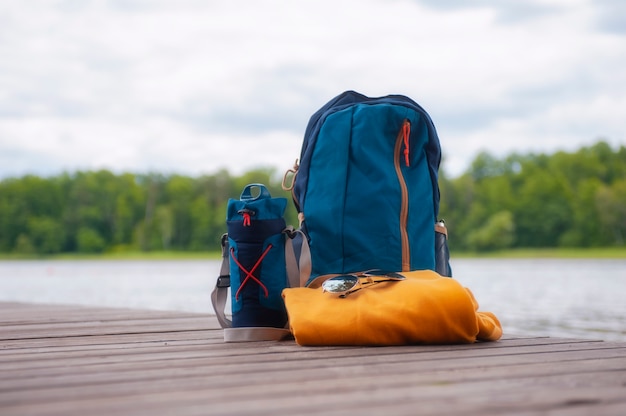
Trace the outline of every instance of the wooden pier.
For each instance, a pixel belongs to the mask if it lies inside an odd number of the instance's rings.
[[[213,316],[185,313],[85,307],[0,303],[0,416],[44,415],[176,415],[417,415],[626,415],[626,343],[550,338],[505,336],[500,342],[466,345],[362,348],[352,347],[300,347],[291,341],[224,344],[222,332]]]

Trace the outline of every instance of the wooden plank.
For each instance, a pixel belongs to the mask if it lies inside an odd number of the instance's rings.
[[[170,340],[164,339],[163,334],[133,334],[93,337],[74,337],[70,338],[76,343],[64,343],[60,345],[48,345],[47,339],[23,340],[13,340],[12,348],[9,340],[5,342],[4,348],[0,345],[0,362],[10,357],[32,359],[36,354],[38,358],[43,358],[50,353],[61,353],[85,351],[129,349],[151,347],[165,345],[174,346],[207,344],[211,341],[216,342],[223,342],[223,336],[215,330],[205,331],[186,331],[179,337]],[[28,346],[23,345],[24,341],[28,341]],[[29,344],[33,341],[39,344]],[[76,342],[76,338],[82,339]]]
[[[531,386],[538,383],[546,386],[562,384],[567,385],[570,377],[576,377],[579,383],[583,380],[591,387],[615,385],[626,381],[624,372],[618,373],[599,362],[583,362],[572,365],[564,363],[560,366],[545,368],[537,364],[514,367],[492,367],[486,372],[476,372],[473,368],[457,372],[446,369],[422,372],[412,372],[400,377],[392,373],[388,374],[384,373],[376,378],[342,374],[326,380],[308,379],[295,383],[287,379],[277,379],[271,383],[259,381],[259,384],[244,384],[240,387],[220,386],[208,381],[212,375],[181,378],[174,383],[168,378],[155,378],[150,381],[124,382],[112,382],[108,384],[86,384],[68,389],[63,386],[38,389],[35,398],[32,390],[17,389],[3,394],[0,406],[26,403],[30,406],[40,403],[52,406],[55,402],[96,400],[101,401],[107,398],[130,402],[137,400],[148,401],[161,394],[175,395],[182,394],[189,400],[200,400],[227,405],[236,400],[262,400],[266,397],[297,396],[304,390],[308,395],[321,397],[345,390],[345,386],[350,386],[350,390],[365,391],[378,388],[382,385],[395,390],[408,386],[415,388],[442,387],[465,384],[490,383],[494,380],[509,380],[511,371],[515,373],[515,383],[517,387]],[[621,359],[621,368],[624,369],[624,359]]]
[[[179,331],[163,334],[159,333],[111,335],[97,335],[80,337],[12,340],[0,340],[0,360],[5,356],[36,353],[41,354],[70,350],[74,351],[96,349],[143,348],[146,344],[157,342],[157,345],[165,344],[170,337],[168,346],[176,344],[184,345],[186,339],[194,344],[202,340],[209,344],[220,344],[211,348],[228,347],[223,349],[227,353],[234,353],[241,348],[254,348],[263,347],[260,352],[290,351],[294,350],[299,352],[318,351],[322,348],[327,349],[346,349],[346,347],[299,347],[294,349],[291,341],[287,340],[280,342],[258,343],[238,343],[224,344],[222,331],[207,330],[203,331]],[[515,346],[570,344],[580,343],[593,345],[597,344],[606,347],[613,344],[584,340],[537,338],[526,339],[504,337],[500,342],[475,344],[472,348],[508,348]],[[439,345],[435,346],[421,345],[420,351],[441,350],[454,350],[467,349],[467,345]],[[374,348],[375,354],[384,354],[391,351],[397,354],[406,351],[413,352],[416,346],[394,347],[393,351],[386,348]],[[58,340],[63,340],[68,342],[54,342]],[[363,353],[371,349],[365,348]],[[272,348],[267,351],[264,347]]]
[[[163,379],[174,381],[180,378],[204,377],[206,382],[213,381],[213,388],[235,387],[240,384],[264,386],[268,378],[276,379],[287,378],[290,382],[297,383],[318,379],[323,381],[330,374],[337,378],[339,374],[354,376],[368,376],[373,368],[378,368],[377,378],[388,372],[398,379],[414,372],[420,373],[443,370],[456,372],[468,369],[475,370],[478,365],[483,372],[492,367],[502,367],[536,365],[551,366],[564,364],[569,366],[581,361],[604,360],[614,366],[624,365],[619,359],[623,357],[623,353],[607,357],[598,358],[588,352],[571,356],[562,361],[554,361],[551,354],[542,354],[536,359],[529,357],[525,360],[512,360],[505,356],[493,358],[483,357],[473,359],[466,357],[451,359],[434,359],[430,361],[412,362],[408,361],[393,363],[377,362],[367,365],[360,363],[348,363],[329,367],[317,360],[306,366],[282,365],[278,364],[265,366],[246,364],[227,363],[220,366],[195,360],[192,366],[182,365],[175,361],[120,365],[78,366],[63,368],[25,369],[21,372],[14,368],[6,372],[5,379],[11,379],[0,384],[0,390],[5,390],[34,388],[41,389],[51,384],[61,383],[64,387],[74,387],[88,384],[132,382],[150,382],[156,379]]]
[[[212,316],[169,313],[158,311],[106,310],[71,306],[0,304],[0,332],[10,328],[12,338],[0,341],[0,415],[55,415],[102,414],[137,415],[160,414],[191,415],[224,414],[415,414],[626,414],[626,343],[527,337],[506,337],[501,342],[465,345],[388,347],[382,348],[346,347],[299,347],[292,341],[225,344]]]
[[[53,310],[42,310],[33,315],[15,314],[5,315],[4,311],[0,312],[4,315],[0,321],[0,329],[6,326],[25,325],[38,325],[50,323],[83,323],[96,313],[99,321],[122,321],[127,320],[130,315],[135,319],[175,319],[196,318],[201,314],[186,313],[163,311],[147,311],[107,309],[92,311],[88,314],[82,310],[78,311],[74,309],[66,311]],[[205,315],[209,317],[212,315]]]
[[[181,390],[200,389],[212,390],[206,397],[224,398],[230,395],[229,391],[236,391],[241,384],[258,393],[268,394],[281,392],[295,394],[306,385],[309,393],[318,388],[338,388],[343,385],[357,386],[363,384],[362,388],[368,388],[367,383],[374,382],[379,383],[442,384],[506,378],[530,378],[561,377],[565,380],[572,375],[590,374],[622,379],[626,378],[626,357],[603,358],[552,362],[527,362],[520,364],[509,364],[502,362],[479,361],[480,371],[473,365],[458,366],[458,360],[447,360],[440,364],[432,366],[421,363],[399,363],[394,365],[376,364],[369,366],[347,365],[334,368],[318,366],[297,369],[298,374],[293,374],[294,368],[287,367],[261,372],[253,370],[234,372],[225,380],[226,374],[214,371],[214,366],[196,366],[189,368],[174,366],[134,371],[120,369],[102,368],[98,371],[90,371],[86,374],[79,371],[61,371],[45,374],[32,373],[26,378],[17,378],[1,386],[0,390],[5,393],[3,399],[16,398],[51,401],[59,397],[66,399],[61,393],[71,387],[72,394],[82,397],[89,395],[101,397],[105,395],[116,397],[141,392],[158,392],[167,389],[175,382],[176,388]],[[278,381],[277,385],[267,386],[268,377]],[[374,381],[368,376],[374,368],[377,372]],[[33,388],[37,390],[37,398],[31,397]]]
[[[66,348],[70,350],[74,348],[89,348],[103,346],[118,346],[122,347],[130,345],[140,345],[144,343],[150,343],[154,342],[166,344],[169,342],[184,342],[184,340],[215,340],[215,342],[223,342],[223,336],[221,331],[211,330],[196,330],[192,331],[161,332],[149,333],[120,334],[112,335],[89,335],[55,338],[43,338],[0,340],[0,355],[14,351],[34,349],[47,350],[54,348]]]
[[[201,316],[170,319],[137,319],[117,320],[113,322],[88,320],[81,322],[70,322],[20,325],[3,325],[0,340],[7,340],[37,338],[66,337],[89,335],[111,335],[145,333],[182,331],[218,329],[212,319],[207,319]]]
[[[231,344],[225,349],[223,344],[186,346],[160,346],[147,349],[95,351],[68,355],[63,361],[63,365],[78,365],[83,366],[109,364],[119,364],[150,365],[152,361],[163,362],[176,359],[183,366],[186,361],[193,365],[203,364],[219,366],[230,362],[259,366],[259,372],[267,366],[289,365],[295,361],[299,366],[318,365],[314,360],[321,359],[326,366],[338,363],[359,362],[370,359],[391,364],[435,359],[445,360],[460,357],[477,358],[486,357],[494,358],[501,356],[510,359],[524,360],[526,355],[558,353],[563,357],[570,357],[587,351],[585,356],[612,356],[626,354],[625,346],[620,343],[577,342],[566,346],[555,344],[523,346],[512,348],[478,348],[474,346],[461,346],[435,347],[420,346],[387,348],[344,348],[324,349],[324,354],[320,356],[320,349],[301,349],[291,342],[279,346],[266,343],[249,343]],[[41,369],[60,365],[58,355],[48,360],[44,354],[36,358],[23,360],[13,359],[4,360],[3,368],[5,372],[17,368],[24,370],[31,368]]]
[[[10,340],[34,338],[59,338],[102,335],[114,335],[163,332],[220,329],[215,316],[187,313],[160,311],[148,311],[128,309],[94,308],[66,305],[35,305],[30,309],[21,304],[6,304],[0,303],[0,342]],[[16,314],[10,311],[20,311]]]
[[[132,414],[160,413],[166,411],[176,414],[302,414],[307,412],[328,414],[330,409],[339,414],[350,411],[368,414],[379,414],[383,412],[394,414],[408,414],[419,409],[419,414],[454,414],[474,408],[483,413],[487,410],[538,410],[542,411],[580,403],[601,405],[607,403],[624,403],[623,387],[615,387],[624,382],[623,377],[616,379],[610,372],[606,378],[595,374],[590,382],[586,377],[578,375],[577,380],[585,385],[571,386],[566,383],[572,376],[548,376],[540,381],[536,377],[471,380],[467,382],[441,382],[430,379],[419,383],[411,379],[399,379],[391,375],[380,377],[363,377],[352,379],[342,379],[340,384],[330,382],[324,383],[317,380],[313,383],[303,382],[296,386],[292,382],[269,378],[262,389],[254,389],[247,385],[218,390],[201,386],[182,386],[167,384],[163,389],[153,393],[147,392],[143,386],[129,395],[116,395],[114,400],[108,397],[79,396],[55,402],[14,402],[3,406],[8,410],[17,411],[27,410],[36,414],[71,414],[78,409],[89,409],[101,414],[126,414],[130,408]],[[297,388],[296,394],[288,390],[289,385]],[[137,410],[137,403],[141,403],[141,408]]]
[[[125,308],[90,307],[78,305],[56,304],[42,304],[10,303],[0,302],[0,326],[5,324],[26,322],[30,320],[38,323],[42,322],[69,319],[83,319],[89,315],[101,317],[106,317],[119,315],[122,318],[128,315],[132,315],[136,317],[162,317],[193,316],[199,314],[172,311],[144,310]]]

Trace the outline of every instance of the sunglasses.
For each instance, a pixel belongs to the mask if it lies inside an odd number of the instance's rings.
[[[386,272],[378,270],[370,270],[357,274],[345,274],[332,277],[326,280],[322,284],[323,292],[326,292],[339,295],[339,297],[344,298],[350,294],[363,288],[373,284],[390,281],[400,281],[405,279],[405,277],[399,273],[391,272]]]

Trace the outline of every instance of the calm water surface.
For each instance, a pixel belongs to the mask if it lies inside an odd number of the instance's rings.
[[[516,259],[459,259],[451,261],[455,278],[472,291],[479,302],[481,310],[494,312],[502,322],[506,334],[515,335],[540,335],[626,341],[626,260]],[[71,304],[212,313],[210,297],[219,269],[219,261],[186,261],[0,261],[0,301],[13,301],[37,303]]]

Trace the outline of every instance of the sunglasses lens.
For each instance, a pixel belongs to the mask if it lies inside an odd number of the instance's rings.
[[[322,287],[324,291],[334,293],[340,293],[348,291],[353,288],[358,284],[358,277],[353,275],[340,275],[328,279],[322,283]]]

